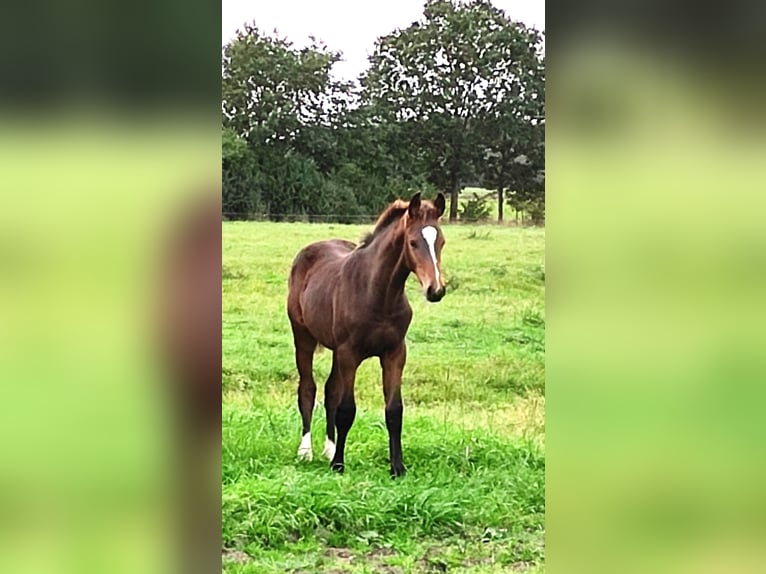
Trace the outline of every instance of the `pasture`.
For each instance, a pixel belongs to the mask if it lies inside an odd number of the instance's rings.
[[[493,226],[442,225],[447,240],[441,260],[449,291],[440,304],[427,303],[413,275],[406,286],[414,317],[407,337],[408,359],[403,378],[404,421],[402,439],[407,476],[392,481],[388,473],[388,448],[379,365],[375,358],[364,362],[356,375],[357,417],[348,437],[345,475],[331,473],[328,462],[320,456],[324,439],[323,385],[330,370],[331,351],[319,351],[314,362],[318,391],[312,430],[315,460],[302,463],[295,455],[301,436],[292,337],[285,309],[288,270],[295,254],[311,241],[335,237],[357,241],[372,225],[223,222],[223,328],[222,521],[224,573],[309,573],[542,572],[544,568],[544,229]]]

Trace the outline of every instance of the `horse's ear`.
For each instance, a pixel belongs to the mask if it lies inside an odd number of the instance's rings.
[[[440,192],[434,201],[434,205],[437,210],[437,217],[441,217],[445,210],[446,204],[446,200],[444,194]]]
[[[409,203],[408,212],[411,217],[416,217],[420,208],[421,202],[421,193],[419,192],[412,197]]]

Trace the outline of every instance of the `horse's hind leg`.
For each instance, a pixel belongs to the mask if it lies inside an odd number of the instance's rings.
[[[313,375],[313,356],[318,342],[303,328],[294,326],[295,359],[299,375],[298,398],[298,406],[302,419],[302,439],[297,453],[299,458],[306,460],[312,460],[313,456],[310,431],[316,392],[316,387]]]

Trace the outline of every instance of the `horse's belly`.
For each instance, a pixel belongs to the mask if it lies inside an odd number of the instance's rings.
[[[304,324],[314,338],[322,345],[332,350],[335,346],[332,330],[333,318],[333,310],[331,298],[325,295],[321,290],[313,289],[308,287],[301,297],[301,305],[303,313],[303,320]]]

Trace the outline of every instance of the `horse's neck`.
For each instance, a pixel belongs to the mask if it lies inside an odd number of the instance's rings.
[[[372,305],[385,307],[398,302],[403,294],[407,278],[410,272],[406,265],[404,258],[404,234],[399,225],[392,225],[385,235],[378,238],[368,247],[369,251],[365,255],[368,268],[365,279],[368,283],[366,291],[370,295]]]

